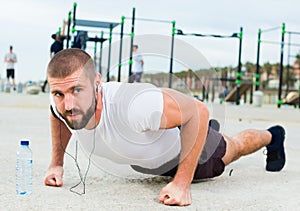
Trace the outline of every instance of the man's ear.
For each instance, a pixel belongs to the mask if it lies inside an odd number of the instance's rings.
[[[95,78],[95,82],[97,86],[100,86],[101,84],[101,79],[102,77],[100,73],[97,73]]]

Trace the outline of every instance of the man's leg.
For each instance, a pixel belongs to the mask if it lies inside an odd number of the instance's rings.
[[[135,80],[135,73],[131,73],[133,74],[129,77],[129,83],[133,83]]]
[[[141,82],[142,73],[136,73],[136,82]]]
[[[266,130],[246,130],[232,137],[224,136],[226,143],[227,143],[226,152],[222,159],[225,165],[227,165],[243,156],[253,153],[265,146],[266,146],[268,151],[267,158],[267,164],[266,169],[269,171],[280,171],[283,167],[285,163],[285,156],[283,144],[285,136],[285,130],[280,126],[275,126]]]
[[[9,69],[5,70],[7,71],[7,81],[9,85],[10,83],[9,79],[10,77],[10,73]]]
[[[15,81],[14,74],[13,72],[12,79],[12,83],[13,89],[15,92],[16,88]]]
[[[199,179],[212,178],[221,175],[224,170],[224,167],[230,163],[238,159],[242,156],[250,154],[266,146],[268,151],[267,156],[267,164],[266,169],[269,171],[280,171],[283,167],[285,163],[285,158],[283,144],[285,133],[284,129],[278,125],[267,130],[247,130],[240,133],[233,137],[229,137],[222,135],[215,130],[219,130],[219,123],[215,120],[211,120],[209,124],[211,128],[209,129],[206,142],[199,160],[199,163],[196,169],[193,182],[197,182]],[[173,177],[177,171],[177,165],[179,161],[179,156],[173,160],[156,169],[148,169],[137,166],[130,166],[135,170],[142,173]]]

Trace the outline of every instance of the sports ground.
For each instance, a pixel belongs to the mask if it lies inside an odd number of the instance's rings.
[[[65,159],[65,165],[64,186],[60,188],[47,187],[43,185],[43,178],[51,157],[51,142],[50,135],[48,94],[42,93],[35,95],[12,93],[0,93],[0,100],[1,156],[0,163],[2,168],[0,175],[1,181],[0,185],[1,193],[0,207],[4,210],[146,210],[297,210],[300,204],[300,163],[299,159],[300,149],[300,141],[299,124],[300,114],[299,109],[283,105],[279,110],[276,105],[263,105],[257,108],[252,105],[210,104],[211,117],[220,120],[222,132],[228,135],[232,135],[244,129],[252,128],[257,129],[263,129],[275,124],[283,124],[286,130],[286,140],[285,144],[287,160],[286,165],[280,173],[271,173],[264,170],[266,157],[263,150],[244,158],[230,165],[220,177],[191,185],[193,201],[191,206],[183,207],[166,207],[156,199],[161,188],[171,179],[155,176],[139,175],[131,171],[126,172],[126,168],[121,167],[117,176],[118,166],[98,167],[100,165],[91,165],[86,181],[86,193],[82,196],[72,193],[69,189],[80,181],[74,161],[67,155]],[[27,138],[31,140],[31,146],[33,153],[33,191],[32,195],[18,196],[15,192],[15,152],[20,138]],[[88,159],[80,149],[79,151],[79,160],[84,173]],[[67,150],[72,154],[74,150],[74,140]],[[82,191],[82,185],[76,191]]]

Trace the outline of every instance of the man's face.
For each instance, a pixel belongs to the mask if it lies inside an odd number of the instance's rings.
[[[66,122],[70,128],[75,129],[81,129],[85,127],[89,124],[95,124],[95,122],[91,120],[95,113],[96,105],[96,97],[94,86],[90,81],[86,75],[80,70],[62,79],[48,77],[48,81],[50,86],[51,93],[52,95],[58,112]]]

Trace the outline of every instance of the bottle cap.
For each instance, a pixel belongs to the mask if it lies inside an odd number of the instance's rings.
[[[29,140],[21,140],[20,144],[21,142],[21,145],[26,146],[30,145],[29,144]]]

